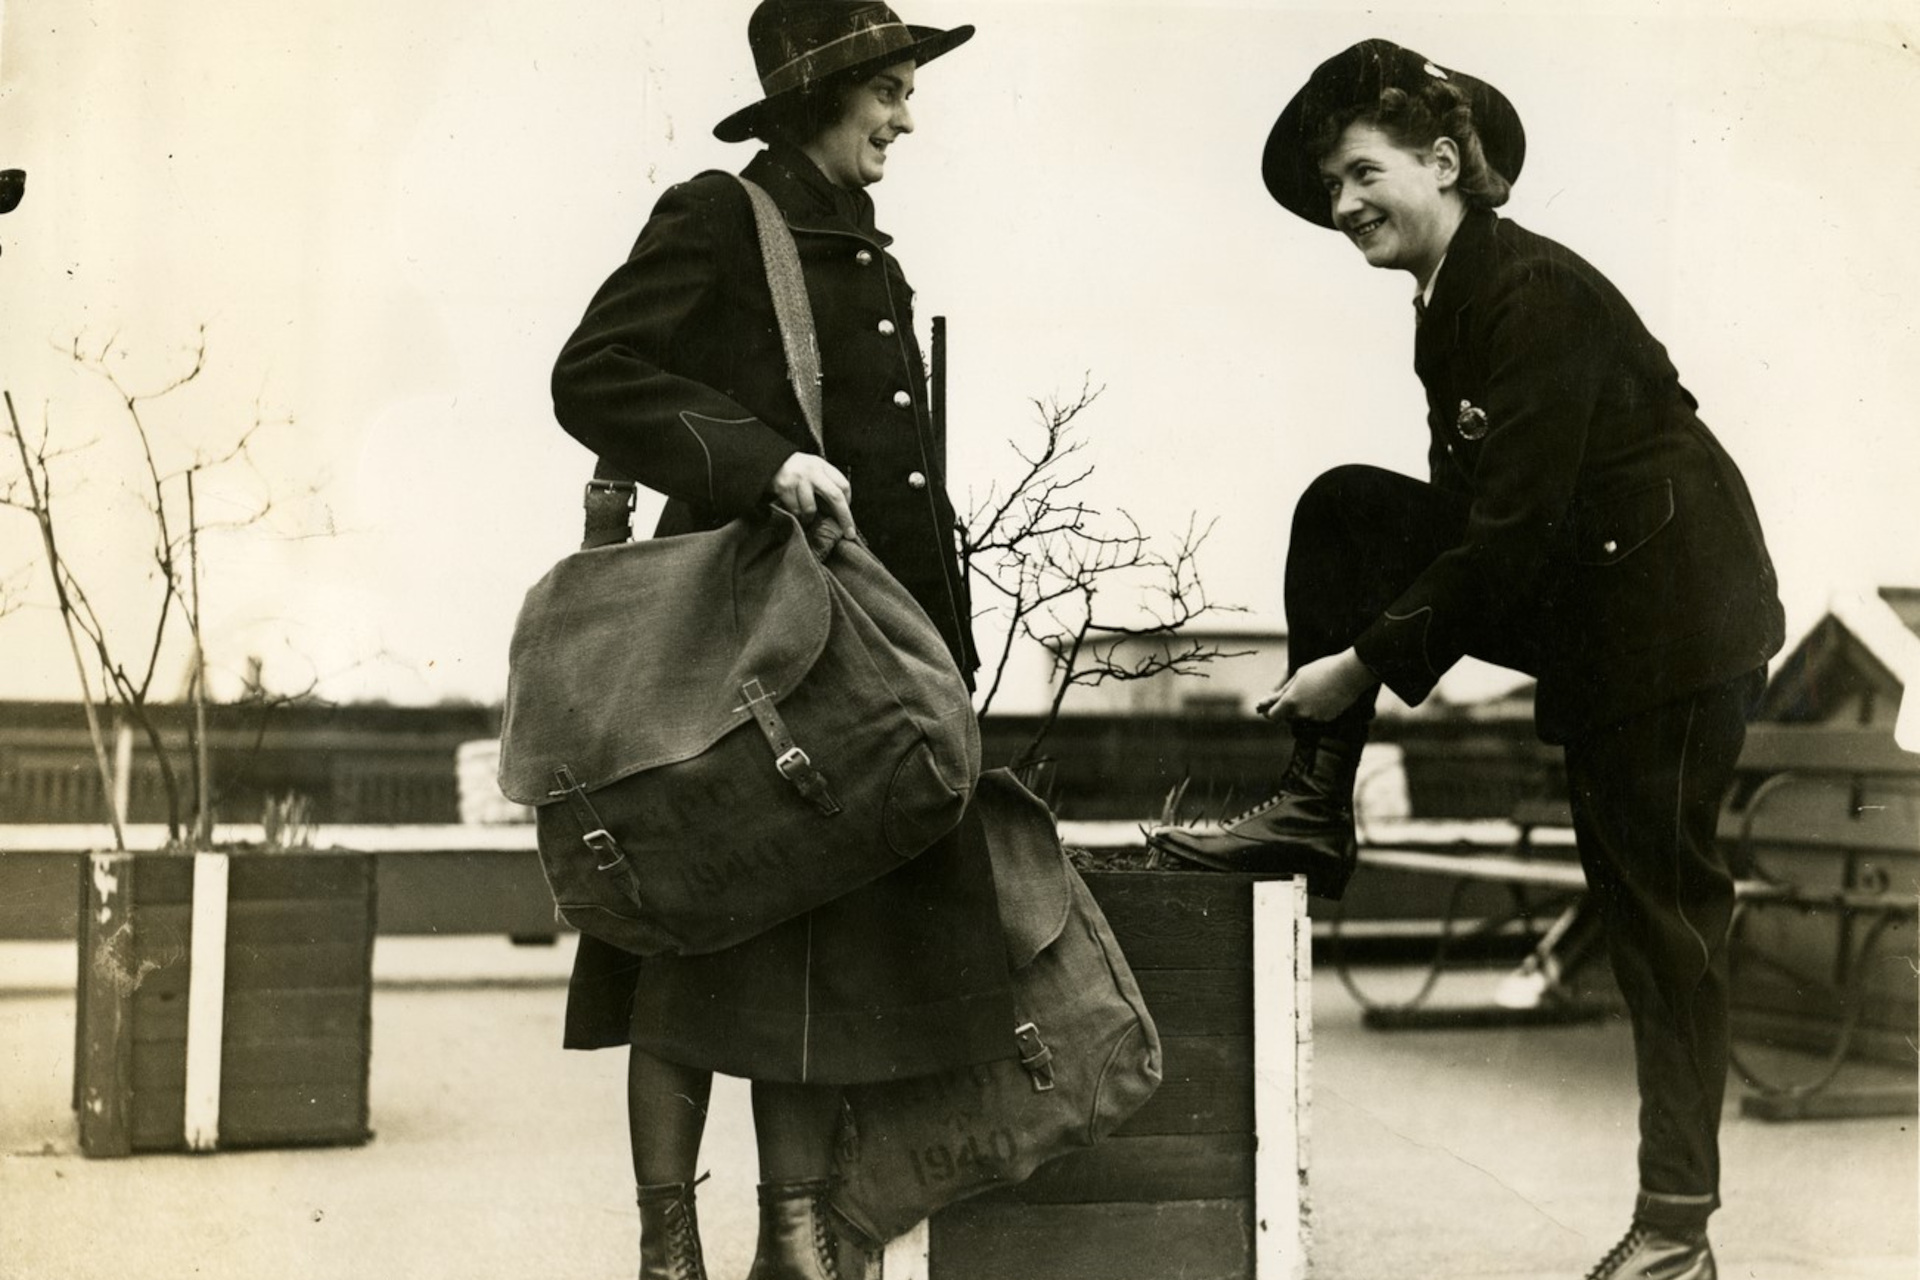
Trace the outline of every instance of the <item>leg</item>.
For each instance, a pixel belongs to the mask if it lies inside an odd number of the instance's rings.
[[[1289,674],[1305,663],[1345,650],[1441,552],[1456,543],[1464,530],[1467,507],[1465,497],[1375,467],[1347,466],[1324,473],[1305,491],[1296,507],[1286,568],[1285,595],[1289,629]],[[1273,798],[1210,832],[1161,827],[1149,837],[1157,848],[1189,863],[1220,870],[1304,875],[1310,894],[1340,898],[1358,860],[1351,795],[1374,708],[1375,692],[1371,690],[1342,715],[1325,724],[1294,723],[1294,751]]]
[[[760,1226],[756,1254],[747,1280],[861,1280],[873,1258],[870,1245],[826,1203],[833,1176],[833,1147],[842,1113],[842,1092],[838,1087],[757,1081],[752,1085],[752,1102],[760,1166]]]
[[[1319,476],[1296,504],[1285,571],[1284,596],[1289,632],[1288,674],[1309,662],[1344,651],[1398,598],[1440,554],[1457,544],[1465,532],[1468,507],[1467,497],[1392,472],[1358,465],[1338,467]],[[1371,693],[1326,728],[1335,735],[1364,737],[1375,706]]]
[[[629,1132],[641,1222],[641,1280],[706,1280],[694,1204],[697,1158],[706,1120],[712,1073],[667,1062],[636,1047],[630,1050],[628,1081]]]
[[[1728,1064],[1727,938],[1734,898],[1733,881],[1715,837],[1718,812],[1745,734],[1745,715],[1757,678],[1746,676],[1587,734],[1566,749],[1576,833],[1616,976],[1632,1020],[1640,1101],[1640,1190],[1627,1246],[1604,1276],[1639,1276],[1661,1264],[1682,1278],[1714,1275],[1705,1237],[1706,1220],[1719,1203],[1718,1128]]]
[[[628,1117],[633,1166],[637,1183],[642,1186],[692,1182],[696,1175],[696,1165],[708,1109],[712,1078],[711,1072],[670,1063],[636,1048],[630,1050],[628,1080]]]
[[[832,1145],[841,1115],[842,1094],[838,1087],[764,1082],[756,1081],[752,1087],[752,1102],[761,1180],[769,1183],[810,1181],[828,1178],[832,1172]]]

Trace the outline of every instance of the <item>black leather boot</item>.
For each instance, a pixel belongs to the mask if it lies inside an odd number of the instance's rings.
[[[1623,1238],[1587,1274],[1586,1280],[1717,1280],[1717,1267],[1704,1229],[1684,1230],[1635,1223]]]
[[[698,1228],[694,1197],[694,1183],[681,1182],[638,1187],[637,1196],[641,1226],[639,1280],[707,1280]]]
[[[856,1230],[829,1207],[825,1200],[832,1183],[824,1179],[788,1183],[759,1184],[760,1224],[756,1254],[746,1280],[865,1280],[875,1255]]]
[[[1180,827],[1159,827],[1149,834],[1149,843],[1173,857],[1218,871],[1304,875],[1309,893],[1332,900],[1341,897],[1358,859],[1352,799],[1363,740],[1296,733],[1293,755],[1272,798],[1214,830],[1203,831]]]

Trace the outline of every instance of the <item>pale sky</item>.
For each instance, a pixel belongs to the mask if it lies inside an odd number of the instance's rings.
[[[920,73],[914,134],[895,148],[874,198],[927,317],[950,316],[953,486],[959,504],[1010,469],[1005,442],[1030,424],[1029,400],[1095,382],[1107,390],[1088,417],[1095,501],[1172,532],[1194,511],[1219,521],[1201,568],[1215,597],[1250,607],[1242,625],[1281,627],[1280,574],[1292,501],[1319,470],[1349,460],[1423,472],[1423,402],[1411,368],[1410,278],[1367,269],[1350,245],[1274,206],[1257,174],[1261,147],[1276,112],[1317,63],[1359,38],[1384,35],[1502,87],[1526,121],[1529,155],[1507,215],[1587,256],[1634,301],[1751,483],[1781,575],[1792,637],[1816,621],[1833,591],[1920,580],[1920,382],[1915,313],[1920,300],[1920,172],[1900,134],[1920,115],[1920,23],[1906,4],[1771,0],[1427,5],[1378,3],[1361,12],[1250,0],[1236,4],[938,0],[901,9],[909,22],[980,27],[974,41]],[[73,461],[69,542],[113,605],[138,607],[146,537],[133,496],[115,483],[114,405],[65,351],[114,339],[133,388],[165,381],[206,325],[208,373],[151,414],[184,447],[216,448],[262,411],[293,420],[260,436],[258,481],[281,501],[267,533],[209,541],[204,582],[217,692],[258,653],[271,686],[408,702],[501,695],[510,623],[525,588],[578,540],[577,492],[592,463],[552,422],[546,382],[556,350],[667,184],[753,155],[711,139],[715,120],[756,97],[742,0],[528,5],[517,0],[347,0],[318,7],[198,0],[190,11],[133,0],[5,0],[0,39],[0,165],[29,171],[27,200],[0,223],[0,380],[27,419],[71,443],[103,442]],[[24,516],[0,509],[0,572],[29,606],[0,619],[0,697],[73,697],[76,687]]]

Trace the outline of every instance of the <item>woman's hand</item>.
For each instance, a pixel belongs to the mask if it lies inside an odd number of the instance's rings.
[[[1300,668],[1257,705],[1255,711],[1271,720],[1323,722],[1333,720],[1379,681],[1350,648],[1338,654],[1313,661]]]
[[[795,516],[808,531],[816,553],[824,557],[842,537],[857,537],[850,505],[852,484],[840,470],[818,455],[796,452],[789,455],[769,483],[768,495],[775,504]]]

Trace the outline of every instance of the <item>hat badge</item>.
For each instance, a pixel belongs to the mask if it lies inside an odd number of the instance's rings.
[[[1425,73],[1432,77],[1442,80],[1446,80],[1449,78],[1446,72],[1431,61],[1426,61],[1423,66]]]
[[[1477,441],[1485,437],[1489,429],[1486,411],[1462,399],[1455,426],[1462,438],[1471,441]]]

